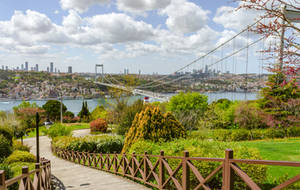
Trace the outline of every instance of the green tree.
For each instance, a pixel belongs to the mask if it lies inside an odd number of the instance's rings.
[[[39,107],[35,102],[31,103],[27,101],[22,101],[22,103],[17,106],[14,106],[13,109],[15,114],[18,110],[25,108],[39,108]]]
[[[207,109],[208,105],[207,99],[208,100],[207,96],[203,95],[199,93],[194,92],[192,93],[179,93],[179,94],[172,97],[168,105],[168,108],[175,116],[185,127],[187,129],[192,130],[190,129],[195,129],[198,122],[201,117]]]
[[[89,111],[88,106],[86,101],[83,101],[82,106],[82,108],[78,115],[80,117],[81,121],[89,122],[90,120],[91,115]]]
[[[56,121],[60,119],[61,109],[60,111],[61,107],[61,102],[57,100],[48,100],[42,107],[46,112],[48,118],[54,121]],[[63,104],[62,105],[62,110],[63,114],[67,111],[67,107]]]

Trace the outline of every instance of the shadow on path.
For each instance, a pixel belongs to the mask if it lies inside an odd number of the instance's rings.
[[[61,181],[56,177],[53,175],[51,175],[51,190],[64,190],[66,189],[62,181]]]

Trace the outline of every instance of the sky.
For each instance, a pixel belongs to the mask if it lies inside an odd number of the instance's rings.
[[[96,64],[103,64],[105,73],[123,73],[124,69],[128,69],[130,73],[136,73],[140,71],[144,74],[150,74],[154,73],[165,74],[172,73],[215,47],[238,32],[254,22],[257,17],[257,12],[236,9],[239,5],[230,0],[102,0],[0,0],[0,65],[7,65],[11,68],[19,66],[28,60],[30,68],[39,63],[39,68],[45,71],[50,62],[54,62],[54,66],[66,73],[68,66],[73,66],[73,72],[94,72]],[[241,47],[255,38],[253,34],[243,34],[236,41],[209,57],[186,69],[186,71],[203,68],[205,64],[213,63],[217,59],[230,53],[232,46]],[[246,52],[242,52],[235,57],[225,60],[213,69],[231,70],[241,73],[245,72]],[[260,56],[257,52],[261,45],[248,50],[248,60],[249,66],[247,72],[256,73],[260,72]]]

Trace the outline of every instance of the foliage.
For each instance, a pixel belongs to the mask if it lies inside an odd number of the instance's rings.
[[[103,106],[97,106],[91,113],[91,119],[94,120],[98,119],[99,118],[106,118],[107,114],[107,112]]]
[[[35,102],[31,103],[27,101],[22,101],[22,103],[17,106],[15,106],[13,107],[14,113],[15,113],[22,109],[27,108],[39,108],[39,107]]]
[[[148,140],[157,141],[161,140],[168,141],[174,138],[180,138],[186,136],[186,132],[184,128],[175,118],[170,112],[163,114],[160,111],[158,107],[147,107],[145,110],[136,115],[131,127],[130,128],[128,133],[127,133],[123,149],[122,151],[125,152],[130,148],[130,146],[139,140]]]
[[[204,114],[204,116],[199,120],[198,127],[202,129],[206,128],[211,129],[219,129],[223,128],[226,129],[231,128],[235,128],[237,127],[234,122],[234,114],[235,110],[239,103],[238,101],[233,102],[227,99],[220,99],[220,100],[213,102],[209,105],[207,110]]]
[[[46,112],[48,119],[53,120],[51,121],[56,121],[60,119],[61,109],[61,102],[57,100],[48,100],[42,107]],[[67,111],[67,107],[63,104],[62,105],[62,110],[63,114]]]
[[[34,128],[36,125],[36,113],[39,113],[40,118],[44,118],[43,117],[45,111],[42,109],[38,107],[29,107],[25,108],[20,108],[16,110],[15,109],[15,113],[17,117],[21,122],[22,127],[21,128],[19,131],[20,134],[17,136],[23,136],[26,129]],[[39,125],[43,124],[42,123],[42,119],[40,119],[40,121]]]
[[[14,151],[10,156],[5,159],[5,163],[10,164],[16,162],[34,162],[36,161],[36,157],[34,155],[29,152],[25,151],[21,151],[17,150],[18,151]]]
[[[21,151],[25,151],[30,152],[30,147],[27,145],[21,143],[20,141],[14,140],[13,143],[13,149],[14,151],[18,150]]]
[[[78,115],[79,116],[81,121],[85,122],[89,122],[90,121],[91,115],[89,111],[88,106],[86,101],[83,101],[82,106],[82,108]]]
[[[245,146],[241,146],[236,143],[214,142],[204,141],[197,139],[180,139],[169,142],[139,141],[132,145],[129,151],[129,153],[143,154],[146,150],[148,154],[159,155],[160,150],[164,150],[166,156],[182,156],[184,151],[189,151],[191,157],[201,157],[220,158],[224,158],[225,151],[229,146],[234,152],[234,158],[241,159],[262,159],[257,149],[249,148]],[[267,167],[262,165],[253,165],[239,164],[242,170],[246,172],[254,181],[260,184],[264,182],[266,178]],[[207,176],[216,168],[220,165],[220,163],[214,162],[193,161],[193,165],[198,169],[202,176]],[[222,175],[220,172],[215,178],[207,184],[213,189],[221,189],[220,185],[222,184]],[[167,161],[173,170],[178,166],[180,160],[172,159],[167,159]],[[245,184],[241,182],[240,178],[236,178],[235,189],[246,189]],[[194,175],[191,175],[190,182],[192,188],[195,188],[198,183]],[[182,171],[179,171],[177,175],[178,179],[182,174]],[[173,189],[171,186],[165,189]]]
[[[2,125],[1,127],[0,125],[0,135],[2,135],[2,137],[7,139],[10,145],[12,145],[13,134],[14,132],[12,128],[6,125]]]
[[[100,135],[102,136],[96,136],[74,137],[58,137],[53,139],[52,144],[54,147],[61,148],[69,150],[84,152],[105,153],[112,153],[117,152],[117,153],[121,152],[124,142],[123,138],[122,138],[118,136]]]
[[[73,112],[69,111],[66,111],[63,116],[63,122],[66,123],[72,123],[76,122],[76,119],[73,117],[75,116]]]
[[[5,174],[5,178],[6,180],[9,179],[13,178],[15,175],[15,173],[11,166],[7,164],[3,163],[1,163],[0,166],[0,170],[4,170]],[[18,188],[18,184],[16,183],[7,188],[9,190],[17,190]]]
[[[300,89],[298,85],[296,80],[292,80],[287,82],[286,76],[281,73],[277,73],[270,76],[266,87],[262,89],[261,94],[263,98],[259,102],[260,107],[266,114],[264,117],[264,121],[268,126],[273,127],[287,127],[299,124],[300,122]]]
[[[74,113],[70,111],[66,111],[63,116],[74,118]]]
[[[107,131],[108,125],[106,121],[104,120],[106,119],[101,118],[99,118],[95,120],[90,123],[90,128],[91,132],[100,132],[105,133]]]
[[[7,138],[2,134],[0,134],[0,163],[1,161],[2,160],[8,156],[12,153],[12,147],[11,140]]]
[[[266,124],[264,124],[262,116],[264,115],[263,110],[262,112],[259,108],[254,106],[251,102],[242,102],[236,107],[235,112],[235,117],[234,121],[240,128],[249,129],[265,128],[266,126]]]
[[[208,105],[207,100],[207,96],[195,92],[193,93],[179,93],[179,94],[172,97],[169,102],[167,107],[184,126],[187,129],[195,129],[199,119],[204,113],[207,109]]]
[[[46,135],[47,135],[51,138],[53,139],[54,137],[63,136],[70,136],[72,131],[71,128],[69,128],[64,125],[56,123],[57,124],[52,125],[48,130],[45,130]]]
[[[123,113],[121,116],[120,124],[118,125],[117,130],[117,134],[120,135],[125,135],[128,131],[131,126],[134,119],[137,113],[141,112],[145,107],[144,108],[144,104],[142,100],[137,100],[137,101],[132,104],[133,105],[128,106],[124,109]]]

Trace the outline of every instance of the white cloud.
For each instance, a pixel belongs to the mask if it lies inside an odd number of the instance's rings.
[[[117,0],[117,6],[119,10],[123,10],[124,11],[133,13],[138,14],[145,12],[143,11],[148,11],[153,10],[160,9],[164,8],[170,4],[171,0]]]
[[[77,11],[81,13],[82,13],[88,10],[89,7],[96,4],[100,4],[100,5],[109,3],[111,1],[109,0],[60,0],[60,2],[62,9],[67,10],[68,10],[72,9]]]
[[[256,18],[258,18],[258,12],[254,10],[238,9],[237,11],[236,8],[227,6],[223,6],[219,8],[218,8],[215,16],[213,19],[213,20],[215,23],[223,25],[224,28],[229,29],[241,30],[254,23]]]
[[[56,10],[55,9],[54,14],[59,14],[59,12],[60,11]]]
[[[193,3],[185,1],[186,0],[172,0],[172,3],[167,7],[160,12],[160,14],[169,16],[168,17],[166,21],[166,24],[170,30],[171,30],[178,33],[188,33],[195,32],[199,30],[205,26],[208,19],[208,17],[209,11],[205,11],[200,7]]]

